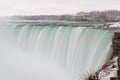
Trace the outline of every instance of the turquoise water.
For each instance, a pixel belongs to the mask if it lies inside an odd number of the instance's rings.
[[[92,29],[80,27],[62,26],[51,26],[29,25],[17,25],[14,29],[13,36],[14,34],[14,38],[13,40],[16,45],[26,52],[26,55],[34,55],[39,54],[43,56],[45,56],[49,59],[55,62],[61,66],[65,68],[72,77],[72,80],[83,80],[84,76],[87,76],[87,74],[92,73],[93,73],[99,69],[109,58],[109,57],[111,54],[111,45],[113,34],[113,33],[108,31],[97,29]]]

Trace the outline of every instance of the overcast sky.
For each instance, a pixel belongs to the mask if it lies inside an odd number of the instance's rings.
[[[33,15],[46,14],[50,15],[51,14],[58,14],[56,15],[63,14],[74,14],[80,11],[86,11],[101,10],[106,10],[115,9],[120,10],[120,0],[0,0],[0,15]]]

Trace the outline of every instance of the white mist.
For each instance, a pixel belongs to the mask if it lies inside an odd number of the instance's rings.
[[[16,47],[12,45],[11,41],[11,37],[12,29],[14,27],[0,27],[0,80],[70,80],[70,77],[65,69],[59,65],[46,58],[41,56],[42,55],[26,55],[29,54]]]

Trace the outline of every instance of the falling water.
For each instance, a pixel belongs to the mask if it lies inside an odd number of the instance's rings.
[[[111,42],[113,34],[113,33],[108,31],[96,29],[92,29],[80,27],[61,26],[51,26],[29,25],[17,25],[14,29],[14,43],[20,47],[21,49],[25,51],[25,53],[23,54],[31,56],[38,55],[44,56],[49,60],[50,60],[54,62],[65,69],[69,74],[69,76],[73,76],[70,78],[73,80],[83,80],[83,77],[89,75],[87,74],[93,73],[97,70],[105,63],[107,59],[109,59],[111,53],[110,50]],[[49,74],[53,74],[52,72]],[[41,68],[39,67],[38,67],[36,68]],[[52,70],[54,70],[53,68]],[[42,80],[44,80],[43,78]],[[63,80],[65,80],[64,78]]]

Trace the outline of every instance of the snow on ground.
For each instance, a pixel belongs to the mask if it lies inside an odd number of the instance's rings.
[[[114,57],[109,63],[111,64],[99,72],[98,77],[100,80],[110,80],[111,77],[117,77],[118,64],[117,59],[118,61],[118,56]]]

